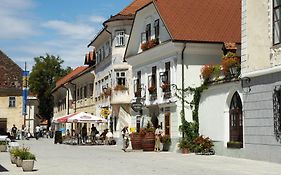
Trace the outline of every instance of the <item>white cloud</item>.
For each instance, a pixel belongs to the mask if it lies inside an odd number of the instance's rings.
[[[100,16],[90,16],[89,21],[96,23],[103,23],[106,19],[104,17]]]
[[[56,20],[52,20],[44,23],[41,25],[44,27],[55,30],[61,35],[65,35],[75,39],[86,39],[92,35],[96,32],[94,28],[88,25],[80,23],[71,23],[63,21]]]
[[[31,21],[27,20],[28,15],[28,10],[33,7],[34,7],[35,4],[30,0],[1,0],[0,3],[0,18],[1,26],[0,35],[0,39],[14,39],[25,38],[28,36],[32,35],[37,34],[36,30]]]

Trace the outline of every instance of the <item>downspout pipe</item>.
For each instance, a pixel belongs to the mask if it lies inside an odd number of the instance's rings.
[[[69,113],[69,89],[67,88],[63,85],[62,88],[63,88],[67,90],[67,102],[68,100],[67,107],[67,116]]]
[[[185,42],[181,53],[181,57],[182,71],[182,83],[181,81],[182,87],[181,86],[182,92],[181,93],[182,97],[182,115],[185,116],[184,103],[185,103],[184,100],[184,87],[185,89],[184,84],[184,78],[185,80],[184,71],[184,52],[186,48],[186,44]]]

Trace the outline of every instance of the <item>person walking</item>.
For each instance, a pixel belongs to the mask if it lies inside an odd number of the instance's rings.
[[[40,126],[38,124],[35,128],[35,137],[37,141],[39,138],[40,130]]]
[[[125,126],[121,131],[123,139],[123,145],[122,149],[125,153],[127,148],[128,148],[129,144],[129,137],[128,126]]]
[[[11,132],[13,140],[15,140],[17,136],[17,128],[14,123],[13,126],[11,130]]]
[[[160,151],[160,140],[162,133],[161,128],[160,130],[160,125],[158,125],[155,131],[155,149],[154,150],[158,152]]]
[[[82,128],[82,138],[83,144],[85,144],[87,139],[87,125],[86,122]]]

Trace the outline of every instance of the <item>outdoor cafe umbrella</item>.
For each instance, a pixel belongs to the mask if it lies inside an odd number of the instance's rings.
[[[56,123],[66,123],[68,118],[69,118],[77,114],[78,113],[72,113],[74,114],[70,114],[54,119],[53,122]]]
[[[78,113],[72,116],[67,119],[67,122],[72,123],[93,123],[95,122],[99,123],[103,123],[107,122],[107,120],[101,117],[95,116],[88,113],[83,112],[79,112],[81,113]]]

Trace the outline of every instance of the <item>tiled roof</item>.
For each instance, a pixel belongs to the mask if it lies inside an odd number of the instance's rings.
[[[183,41],[204,42],[230,42],[241,43],[241,0],[154,0],[154,3],[170,34],[173,40]]]
[[[132,3],[122,10],[119,14],[122,15],[134,15],[138,9],[139,9],[147,4],[153,0],[134,0]]]
[[[21,89],[22,79],[22,72],[23,70],[12,60],[4,53],[0,50],[0,88],[14,88]]]
[[[133,20],[134,18],[134,16],[137,10],[141,8],[152,1],[153,0],[132,0],[134,1],[122,10],[122,11],[115,15],[110,17],[109,19],[104,22],[104,24],[111,21],[122,20]]]
[[[62,78],[60,79],[56,82],[56,86],[55,89],[59,88],[61,86],[69,81],[73,78],[78,75],[82,72],[88,68],[88,66],[80,66],[76,68],[71,72]]]

